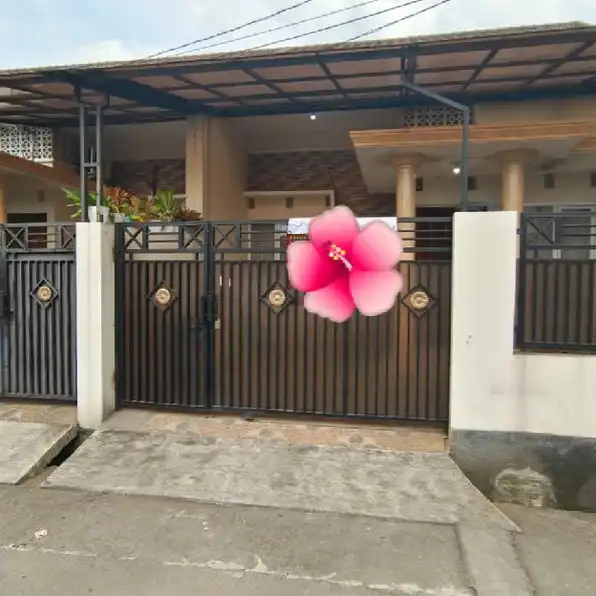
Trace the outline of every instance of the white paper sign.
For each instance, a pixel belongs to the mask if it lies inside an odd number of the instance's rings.
[[[287,228],[288,234],[297,235],[307,234],[309,222],[316,218],[294,218],[289,220]],[[397,217],[366,217],[364,218],[357,218],[358,223],[361,228],[365,226],[365,225],[374,221],[381,221],[390,226],[393,230],[397,230]]]

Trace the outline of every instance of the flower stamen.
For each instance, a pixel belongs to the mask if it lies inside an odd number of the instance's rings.
[[[352,268],[352,264],[347,260],[346,255],[346,251],[340,247],[335,244],[331,244],[328,255],[335,261],[341,261],[349,272]]]

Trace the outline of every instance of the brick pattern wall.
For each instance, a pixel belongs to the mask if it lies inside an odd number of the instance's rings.
[[[248,176],[247,191],[335,190],[337,204],[349,206],[357,216],[395,216],[395,197],[391,194],[368,194],[354,150],[341,151],[325,151],[270,153],[252,154],[248,156]],[[185,194],[185,161],[178,159],[113,162],[109,184],[123,187],[132,192],[142,195],[150,194],[154,179],[158,189],[171,190],[181,194]]]
[[[376,217],[396,217],[396,201],[395,194],[382,194],[369,194],[366,206],[365,213],[358,213],[352,208],[357,215]]]
[[[158,190],[171,190],[178,194],[185,194],[185,159],[161,159],[159,160],[131,161],[117,161],[112,163],[109,183],[114,186],[119,186],[142,196],[153,193],[154,187]]]
[[[347,205],[359,216],[394,214],[394,199],[387,205],[386,195],[377,195],[369,196],[362,176],[355,152],[348,150],[336,151],[289,152],[279,153],[262,153],[248,155],[248,191],[277,191],[316,190],[331,189],[335,191],[337,204]]]

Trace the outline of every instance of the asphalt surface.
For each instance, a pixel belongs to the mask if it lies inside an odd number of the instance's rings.
[[[169,593],[179,596],[252,595],[315,596],[390,594],[404,596],[473,596],[459,527],[450,524],[414,523],[363,516],[259,507],[213,505],[166,498],[99,494],[39,487],[51,470],[19,487],[0,487],[0,593],[23,596],[85,594],[97,596],[162,596]],[[507,506],[503,509],[523,531],[514,535],[515,553],[540,596],[594,596],[596,583],[596,516]],[[516,596],[526,592],[502,579],[502,583],[476,592]],[[468,537],[468,548],[474,550],[474,531]]]

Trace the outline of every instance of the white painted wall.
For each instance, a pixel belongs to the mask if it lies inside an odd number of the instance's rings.
[[[555,172],[555,188],[549,189],[544,187],[544,175],[528,167],[525,178],[525,204],[563,205],[568,204],[596,204],[596,187],[591,187],[591,174],[593,170],[584,168],[576,171]],[[418,173],[423,179],[423,190],[416,193],[417,204],[425,206],[456,205],[460,203],[460,178],[454,175],[434,175],[428,171]],[[474,203],[492,205],[498,209],[501,201],[502,178],[500,174],[476,175],[477,190],[469,191],[469,200]],[[393,193],[395,185],[395,172],[391,171],[375,177],[375,186],[369,184],[369,191],[373,193]],[[379,165],[379,173],[385,170]]]
[[[596,438],[596,356],[575,355],[514,353],[514,332],[517,246],[517,214],[513,212],[493,212],[489,213],[459,213],[455,215],[454,236],[452,302],[451,406],[450,428],[458,430],[525,432]]]
[[[14,175],[9,177],[6,208],[8,213],[46,213],[48,222],[66,222],[70,221],[73,210],[68,208],[68,204],[63,190],[43,180],[23,175]]]
[[[76,223],[76,261],[77,277],[76,281],[77,367],[77,414],[79,425],[87,429],[96,429],[115,408],[115,307],[114,296],[115,286],[113,249],[114,245],[114,226],[100,223]]]
[[[140,161],[148,159],[184,159],[185,153],[186,120],[172,122],[135,124],[131,125],[115,125],[106,127],[104,135],[104,151],[107,161]]]

